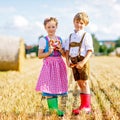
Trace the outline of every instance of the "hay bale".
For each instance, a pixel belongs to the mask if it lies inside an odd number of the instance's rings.
[[[120,47],[117,47],[116,50],[116,56],[120,57]]]
[[[109,56],[116,56],[116,52],[114,51],[112,52],[111,53],[110,51]]]
[[[29,59],[30,58],[30,54],[26,54],[26,58]]]
[[[31,52],[30,55],[31,58],[35,58],[36,56],[36,52]]]
[[[25,49],[24,40],[22,38],[10,36],[0,36],[0,70],[2,71],[11,70],[15,70],[20,71],[22,68],[22,64],[24,60],[25,56]]]

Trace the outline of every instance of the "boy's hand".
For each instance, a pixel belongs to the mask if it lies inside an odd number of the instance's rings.
[[[72,64],[71,62],[70,66],[71,68],[76,67],[77,64]]]
[[[82,68],[84,65],[85,64],[81,61],[76,64],[76,68],[81,69],[82,69]]]
[[[68,67],[71,67],[72,68],[76,66],[76,64],[72,64],[72,63],[68,61],[69,62],[66,62]]]

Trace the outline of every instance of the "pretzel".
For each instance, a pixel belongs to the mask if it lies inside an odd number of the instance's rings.
[[[60,43],[60,40],[56,39],[58,40],[55,40],[51,39],[49,43],[51,45],[49,46],[55,49],[57,49],[57,47]]]

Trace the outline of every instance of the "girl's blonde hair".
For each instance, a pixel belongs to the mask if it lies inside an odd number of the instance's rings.
[[[85,25],[88,25],[89,21],[89,19],[88,15],[84,12],[80,12],[78,13],[74,16],[74,17],[73,21],[77,20],[78,21],[83,21]]]
[[[53,17],[48,17],[50,18],[46,18],[44,21],[44,25],[45,27],[47,23],[51,21],[54,21],[56,23],[56,27],[58,24],[58,20],[57,19]]]

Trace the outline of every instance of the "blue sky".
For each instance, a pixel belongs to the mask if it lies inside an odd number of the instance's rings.
[[[73,30],[73,18],[76,13],[80,11],[84,11],[87,12],[90,19],[90,23],[89,24],[86,28],[87,32],[94,33],[98,40],[114,40],[118,39],[119,36],[120,38],[120,22],[119,24],[120,18],[120,0],[0,0],[0,35],[15,36],[24,38],[26,44],[37,44],[38,42],[38,37],[41,35],[46,35],[46,31],[45,31],[43,26],[43,22],[46,17],[48,17],[52,16],[57,18],[59,23],[57,31],[57,35],[61,36],[65,40]]]

